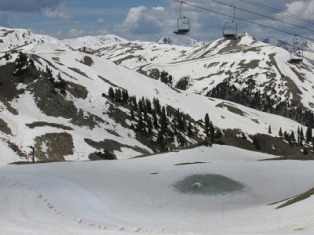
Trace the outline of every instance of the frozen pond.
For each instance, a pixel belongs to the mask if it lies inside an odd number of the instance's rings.
[[[212,195],[225,194],[240,191],[244,189],[244,185],[240,183],[222,175],[212,174],[208,174],[204,175],[195,175],[189,176],[181,181],[177,182],[174,186],[178,191],[184,193],[188,193],[208,195]]]

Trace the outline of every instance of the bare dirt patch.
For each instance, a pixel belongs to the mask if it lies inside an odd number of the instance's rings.
[[[8,135],[12,134],[11,130],[8,126],[6,122],[2,119],[0,117],[0,131],[6,134],[10,134]]]
[[[35,140],[35,157],[41,161],[65,161],[64,156],[73,154],[73,148],[74,148],[72,136],[68,133],[64,132],[62,133],[48,133],[44,135],[36,137]]]
[[[74,130],[71,127],[65,126],[61,124],[54,123],[42,122],[32,122],[34,123],[26,124],[28,127],[34,129],[32,128],[41,127],[45,127],[47,126],[56,128],[66,130]]]
[[[245,113],[241,110],[227,103],[223,102],[217,105],[216,106],[216,107],[223,108],[224,108],[224,107],[228,109],[228,111],[232,112],[241,116],[244,116]]]

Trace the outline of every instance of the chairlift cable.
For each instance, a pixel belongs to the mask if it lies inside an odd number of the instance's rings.
[[[253,1],[241,0],[239,0],[239,1],[255,6],[271,11],[276,12],[283,15],[288,16],[292,18],[294,18],[307,23],[314,24],[314,21],[310,20],[311,19],[304,18],[288,12],[285,12],[279,9],[268,6],[264,4]]]
[[[305,27],[296,25],[285,21],[261,14],[253,11],[247,10],[243,8],[232,6],[239,10],[256,15],[272,20],[282,23],[299,28],[306,30],[310,32],[313,32],[314,34],[314,30],[309,29]],[[226,6],[230,5],[223,2],[216,0],[210,0],[216,3],[221,4]]]
[[[264,25],[256,22],[238,17],[235,17],[236,20],[238,20],[252,24],[253,24],[276,31],[290,35],[294,36],[296,34],[283,30],[269,26]],[[229,17],[233,17],[232,15],[220,12],[204,7],[194,4],[185,2],[185,1],[174,0],[172,1],[181,2],[189,6],[203,10],[214,13]],[[309,40],[314,42],[314,39],[304,36],[300,36],[300,35],[298,36],[304,39]],[[225,4],[223,5],[230,6],[229,4]],[[210,1],[214,1],[216,0],[212,0]]]

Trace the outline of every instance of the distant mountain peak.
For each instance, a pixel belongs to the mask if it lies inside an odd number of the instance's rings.
[[[19,47],[31,44],[60,44],[60,41],[57,39],[49,36],[43,35],[35,34],[30,31],[26,29],[16,29],[10,28],[0,27],[0,51],[5,51],[13,49]]]
[[[202,46],[205,45],[205,42],[198,41],[194,39],[185,36],[179,35],[168,35],[163,37],[156,42],[159,44],[163,44],[174,45],[190,47]]]
[[[262,41],[262,42],[275,46],[280,47],[288,51],[290,51],[292,47],[292,46],[289,42],[279,39],[273,37],[269,37],[263,40]]]
[[[64,43],[74,49],[78,49],[85,48],[88,50],[96,50],[105,47],[110,46],[121,43],[126,43],[129,41],[125,39],[113,34],[107,34],[109,35],[93,36],[87,36],[76,38],[63,40]]]

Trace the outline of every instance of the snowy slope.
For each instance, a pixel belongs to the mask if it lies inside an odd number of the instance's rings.
[[[274,209],[281,204],[269,205],[271,204],[302,193],[313,187],[314,180],[312,176],[313,162],[287,161],[259,161],[273,156],[222,146],[214,146],[210,148],[202,147],[196,149],[158,155],[147,158],[110,162],[57,163],[17,166],[2,166],[0,172],[0,195],[1,223],[0,234],[102,234],[107,235],[118,234],[188,234],[192,235],[219,234],[313,234],[313,211],[311,206],[313,197],[281,209]],[[212,174],[225,176],[244,185],[244,188],[239,191],[213,195],[186,193],[179,192],[173,185],[191,175],[210,175]],[[201,184],[196,179],[189,185],[200,185],[191,192],[206,186]],[[200,164],[186,164],[196,162]]]
[[[34,34],[28,30],[24,29],[12,29],[8,28],[0,27],[0,52],[11,50],[18,47],[30,44],[56,44],[61,45],[62,43],[58,40],[52,37],[51,37],[44,35],[40,35]]]
[[[69,53],[67,52],[63,53],[58,53],[61,64],[65,64],[68,66],[56,65],[59,69],[58,70],[81,79],[77,81],[90,90],[90,94],[95,97],[100,97],[101,92],[105,92],[109,89],[109,84],[102,81],[98,76],[103,76],[111,82],[120,87],[127,88],[131,94],[133,94],[150,98],[159,97],[161,104],[175,104],[176,107],[185,112],[190,114],[196,120],[202,119],[205,115],[205,113],[210,113],[212,121],[220,128],[226,129],[234,127],[239,128],[247,132],[254,133],[259,130],[262,132],[267,129],[266,126],[257,128],[260,124],[253,128],[248,126],[249,120],[258,119],[263,123],[264,119],[268,119],[269,115],[250,109],[229,103],[232,106],[241,109],[244,113],[248,113],[248,115],[241,116],[224,109],[216,116],[214,111],[219,103],[228,103],[220,100],[212,99],[196,95],[188,95],[176,91],[163,84],[147,78],[146,77],[135,72],[116,65],[106,60],[100,59],[97,57],[91,57],[94,62],[92,66],[87,66],[81,65],[80,61],[82,54],[73,52]],[[82,76],[72,71],[67,67],[72,67],[76,67],[80,66],[82,72],[89,75],[89,78],[93,79],[93,82],[88,81]],[[283,122],[283,118],[278,117],[278,123],[267,123],[268,124],[273,124],[274,127]],[[46,54],[42,57],[53,63],[51,59],[53,55]],[[238,116],[236,124],[230,121]],[[288,120],[290,126],[294,126],[292,121]],[[102,71],[104,66],[107,71]],[[142,89],[142,87],[146,87],[149,89]],[[193,105],[197,102],[197,106]]]
[[[163,70],[173,77],[173,87],[177,84],[182,77],[189,77],[188,91],[199,94],[205,95],[210,94],[213,88],[226,81],[231,85],[233,85],[240,91],[250,86],[250,81],[254,80],[254,86],[249,90],[254,94],[258,92],[266,96],[270,96],[275,104],[274,109],[279,104],[283,102],[293,103],[300,101],[308,109],[314,110],[313,93],[313,83],[314,67],[311,60],[305,59],[301,65],[289,64],[290,54],[286,49],[257,41],[248,33],[244,33],[238,36],[237,40],[229,40],[219,39],[200,47],[192,48],[187,47],[183,48],[172,45],[161,47],[157,45],[143,43],[131,44],[125,45],[121,44],[114,47],[104,48],[101,52],[97,52],[97,55],[107,58],[116,63],[158,79]]]
[[[80,49],[86,48],[86,50],[97,50],[101,48],[111,46],[117,44],[123,43],[127,43],[128,41],[127,40],[122,38],[115,35],[112,35],[108,34],[110,35],[100,36],[88,36],[70,39],[66,39],[62,41],[64,43],[70,47],[77,50]]]

